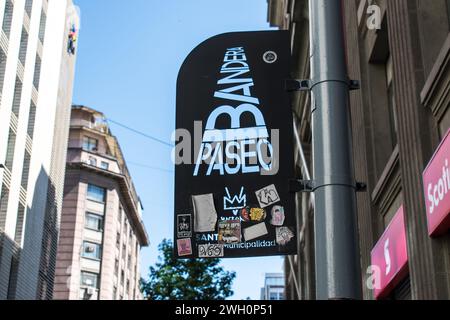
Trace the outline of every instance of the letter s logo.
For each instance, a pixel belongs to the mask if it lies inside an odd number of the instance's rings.
[[[434,211],[435,206],[434,205],[434,200],[432,192],[433,190],[433,185],[430,183],[428,187],[428,199],[431,205],[429,208],[429,212],[431,216],[432,215]]]
[[[384,246],[384,253],[386,265],[386,277],[391,271],[391,260],[389,250],[389,243],[390,243],[389,239],[387,239]]]

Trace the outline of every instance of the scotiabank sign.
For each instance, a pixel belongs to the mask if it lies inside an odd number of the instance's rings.
[[[380,299],[384,298],[392,292],[396,285],[404,279],[408,272],[408,258],[407,251],[406,232],[403,207],[401,207],[397,213],[381,238],[373,250],[371,255],[372,265],[374,269],[374,273],[377,278],[375,288],[375,298]]]
[[[426,202],[428,226],[429,236],[437,236],[446,232],[450,227],[450,171],[449,167],[450,151],[450,132],[449,130],[423,174],[424,189],[426,197]]]

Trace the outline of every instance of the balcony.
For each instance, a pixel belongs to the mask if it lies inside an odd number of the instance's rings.
[[[118,163],[116,159],[112,157],[105,155],[100,155],[94,152],[90,152],[82,149],[83,148],[68,148],[67,161],[69,163],[80,163],[106,171],[118,174],[122,174]]]
[[[79,118],[72,118],[70,122],[70,126],[73,127],[81,127],[90,129],[99,132],[103,134],[109,134],[109,129],[107,124],[105,121],[101,120],[92,121],[87,119]]]

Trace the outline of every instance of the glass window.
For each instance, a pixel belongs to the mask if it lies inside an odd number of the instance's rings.
[[[84,286],[98,289],[99,279],[99,275],[94,273],[85,272],[81,272],[81,285]]]
[[[101,259],[101,245],[85,241],[83,243],[83,249],[82,256],[85,258],[99,260]]]
[[[118,216],[118,221],[121,222],[122,220],[122,216],[123,208],[120,206],[118,214],[117,218]]]
[[[120,234],[121,233],[117,232],[116,239],[116,245],[117,249],[121,250],[120,249]]]
[[[118,275],[119,271],[119,260],[117,259],[115,259],[115,275]]]
[[[83,139],[83,150],[91,152],[97,152],[98,150],[98,140],[85,136]]]
[[[101,164],[101,169],[105,170],[109,170],[109,163],[102,161]]]
[[[101,232],[102,230],[103,232],[103,217],[99,215],[91,213],[86,213],[85,226],[85,228],[92,230]]]
[[[389,110],[391,133],[393,144],[394,149],[397,144],[397,135],[398,129],[397,125],[396,106],[394,91],[393,70],[392,57],[390,54],[385,64],[386,74],[386,81],[387,91]]]
[[[128,269],[131,270],[131,256],[129,253],[128,257],[127,262]]]
[[[92,166],[97,166],[97,159],[94,157],[89,157],[88,164]]]
[[[122,249],[122,259],[125,260],[126,252],[126,246],[127,245],[123,244]]]
[[[88,187],[88,191],[87,196],[88,200],[97,201],[95,202],[100,202],[104,203],[105,201],[105,189],[100,187],[89,184]]]

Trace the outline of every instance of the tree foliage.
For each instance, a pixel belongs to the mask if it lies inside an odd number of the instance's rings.
[[[149,279],[141,281],[142,289],[147,299],[152,300],[224,300],[233,295],[232,284],[236,276],[235,272],[225,271],[220,264],[220,259],[192,259],[178,260],[174,258],[173,251],[173,243],[169,240],[164,240],[159,246],[160,255],[155,266],[150,267]]]

